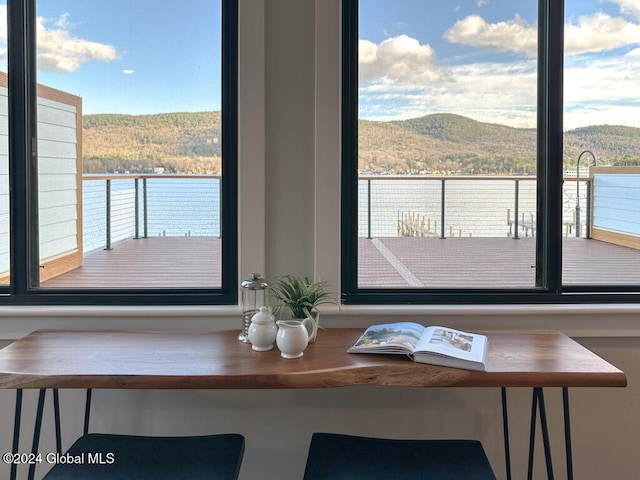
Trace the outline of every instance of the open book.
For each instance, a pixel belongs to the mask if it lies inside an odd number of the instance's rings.
[[[369,327],[359,339],[349,348],[348,353],[359,353],[407,354],[416,362],[426,363],[472,370],[486,371],[487,336],[454,330],[450,328],[437,326],[425,327],[416,323],[408,322],[378,325]]]

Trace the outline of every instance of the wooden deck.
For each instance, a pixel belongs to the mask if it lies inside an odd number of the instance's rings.
[[[421,288],[529,288],[534,287],[535,239],[531,237],[516,240],[509,238],[450,238],[443,240],[431,237],[414,238],[397,236],[397,238],[359,239],[360,264],[358,285],[362,288]],[[44,288],[106,288],[219,287],[221,283],[221,239],[211,237],[155,237],[146,239],[123,241],[109,251],[99,250],[85,255],[82,267],[43,283]],[[563,277],[565,285],[640,285],[640,251],[599,241],[571,237],[563,239]]]
[[[443,239],[431,237],[396,237],[398,238],[360,239],[359,244],[360,258],[367,259],[359,265],[359,288],[399,287],[456,288],[531,288],[535,286],[535,237],[517,238],[462,238],[458,237]],[[640,285],[640,251],[595,240],[569,237],[563,239],[563,284],[568,285]]]
[[[144,239],[128,240],[114,244],[112,250],[96,250],[85,254],[83,266],[42,283],[42,287],[51,288],[175,288],[185,287],[200,288],[219,288],[221,284],[221,239],[216,237],[154,237]]]

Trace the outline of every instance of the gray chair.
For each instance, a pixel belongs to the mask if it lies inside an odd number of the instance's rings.
[[[383,439],[324,433],[314,433],[311,442],[306,465],[304,480],[386,480],[391,479],[414,480],[497,480],[480,442],[472,440],[407,440]]]
[[[75,463],[61,463],[54,466],[45,476],[45,480],[122,480],[126,479],[145,480],[232,480],[237,479],[244,451],[244,437],[239,434],[227,434],[181,437],[156,437],[104,434],[93,434],[85,434],[77,440],[63,457],[79,461]]]
[[[245,440],[241,434],[221,434],[197,436],[181,436],[163,437],[89,433],[90,414],[92,399],[92,390],[88,388],[86,400],[84,433],[61,457],[63,461],[59,462],[44,476],[42,480],[223,480],[237,480],[244,452]],[[56,418],[60,417],[56,408]]]

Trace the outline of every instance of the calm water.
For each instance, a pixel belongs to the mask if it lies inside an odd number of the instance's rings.
[[[501,237],[509,235],[508,210],[512,221],[515,213],[515,181],[511,180],[482,181],[476,180],[446,180],[445,185],[445,236]],[[441,229],[442,184],[440,180],[374,180],[370,181],[371,189],[371,237],[398,236],[398,218],[405,218],[411,215],[425,221],[425,231],[431,226],[431,234],[439,236]],[[531,218],[535,219],[536,205],[536,182],[532,180],[519,180],[519,191],[518,220],[520,224],[524,213],[525,223],[529,223]],[[359,180],[359,235],[367,237],[369,228],[368,199],[368,180]],[[563,222],[572,222],[576,196],[575,183],[570,183],[565,189],[563,197]],[[580,201],[583,210],[586,204],[586,185],[581,185]],[[582,224],[587,216],[583,213]]]
[[[216,178],[149,178],[147,182],[147,224],[148,236],[220,236],[220,180]],[[84,248],[85,252],[106,246],[106,180],[84,180],[83,185],[83,214]],[[133,180],[113,180],[112,184],[111,241],[115,242],[135,235],[135,185]],[[144,236],[144,226],[142,202],[142,182],[140,182],[139,201],[139,235]]]

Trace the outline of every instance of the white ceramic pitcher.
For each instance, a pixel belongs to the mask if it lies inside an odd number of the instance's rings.
[[[281,356],[286,359],[293,359],[302,357],[303,353],[307,346],[309,341],[309,335],[313,327],[313,322],[307,318],[302,320],[281,320],[276,322],[278,326],[278,330],[276,338],[276,344],[281,352]]]

